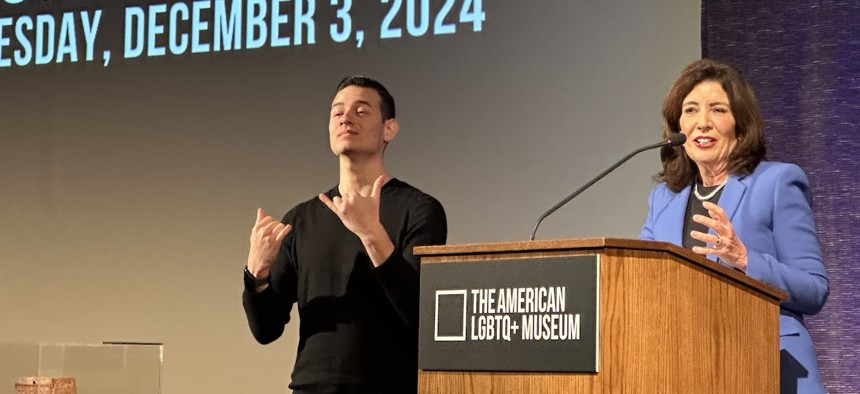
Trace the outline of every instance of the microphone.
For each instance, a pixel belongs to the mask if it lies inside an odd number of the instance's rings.
[[[542,221],[551,214],[598,181],[625,162],[634,156],[644,151],[667,146],[675,147],[684,144],[687,136],[679,132],[672,132],[668,140],[646,146],[638,149],[630,153],[577,190],[560,202],[548,210],[540,216],[535,225],[530,237],[530,241],[534,241],[537,230]]]

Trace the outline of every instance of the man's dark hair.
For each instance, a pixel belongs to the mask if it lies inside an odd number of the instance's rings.
[[[350,86],[355,86],[373,89],[380,95],[380,108],[383,120],[395,118],[395,103],[394,99],[385,87],[379,82],[368,77],[355,75],[344,78],[339,84],[337,88],[336,93]]]

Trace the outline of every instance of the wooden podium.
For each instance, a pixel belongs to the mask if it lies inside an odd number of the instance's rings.
[[[594,373],[460,371],[419,369],[419,393],[775,393],[779,393],[779,302],[787,298],[786,293],[748,277],[744,274],[668,243],[606,238],[579,239],[419,247],[414,250],[424,268],[429,264],[498,261],[586,255],[599,255],[598,276],[598,370]]]

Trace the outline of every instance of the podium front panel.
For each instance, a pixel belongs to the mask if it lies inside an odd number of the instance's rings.
[[[423,370],[456,371],[563,372],[598,372],[598,333],[599,255],[580,255],[576,256],[475,261],[468,264],[454,263],[422,264],[419,342],[419,368]]]

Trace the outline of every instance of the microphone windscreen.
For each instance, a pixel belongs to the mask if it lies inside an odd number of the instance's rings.
[[[679,146],[685,143],[686,139],[686,135],[682,133],[678,132],[676,133],[670,133],[669,140],[670,145],[673,146]]]

